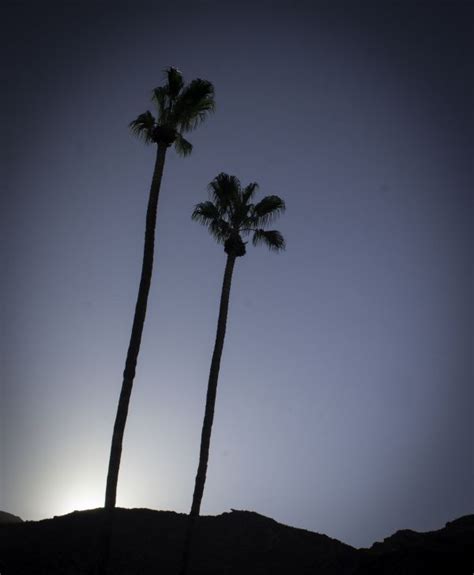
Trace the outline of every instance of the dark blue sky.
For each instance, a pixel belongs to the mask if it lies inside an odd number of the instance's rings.
[[[256,247],[236,264],[203,512],[212,515],[234,508],[252,509],[284,523],[325,533],[356,546],[368,545],[402,527],[428,531],[473,510],[473,285],[472,267],[473,177],[472,2],[396,2],[256,2],[251,4],[214,2],[74,2],[6,2],[3,106],[4,169],[2,206],[3,252],[0,508],[31,520],[102,504],[111,434],[138,283],[146,202],[155,152],[130,136],[127,124],[150,106],[150,90],[162,82],[162,69],[176,65],[188,81],[198,76],[212,81],[216,87],[217,113],[189,137],[196,149],[189,159],[169,153],[160,200],[155,273],[123,452],[118,497],[119,506],[189,511],[198,454],[199,438],[225,252],[189,217],[194,204],[207,198],[206,186],[221,170],[238,176],[242,182],[259,181],[262,195],[278,194],[286,200],[287,212],[278,223],[289,249],[279,256]]]

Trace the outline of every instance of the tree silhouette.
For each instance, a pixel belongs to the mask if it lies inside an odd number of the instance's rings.
[[[242,239],[252,234],[252,245],[263,243],[271,250],[279,251],[285,248],[285,241],[280,232],[275,230],[264,230],[265,226],[270,223],[285,210],[285,202],[276,195],[266,196],[257,204],[250,203],[258,189],[258,183],[251,183],[242,189],[240,181],[234,176],[221,173],[209,184],[210,200],[197,204],[191,217],[205,226],[218,242],[223,244],[227,257],[222,286],[217,329],[208,382],[205,412],[202,428],[199,461],[195,482],[192,504],[185,537],[180,575],[186,575],[189,563],[193,534],[196,520],[199,515],[205,485],[220,365],[225,336],[230,292],[235,260],[246,254],[246,242]]]
[[[156,118],[149,110],[141,114],[129,124],[132,132],[148,144],[156,144],[157,151],[147,208],[143,258],[141,275],[130,340],[126,358],[122,384],[113,432],[109,462],[105,498],[105,509],[110,510],[115,508],[119,470],[121,458],[123,439],[130,399],[140,347],[152,275],[157,209],[163,171],[168,148],[173,145],[180,156],[188,156],[192,151],[192,144],[182,135],[196,128],[215,108],[213,84],[201,79],[196,79],[185,85],[180,71],[172,67],[165,69],[165,85],[153,89],[152,98],[157,110]],[[103,549],[102,564],[108,564],[108,543]],[[106,572],[106,567],[102,566],[102,572]]]

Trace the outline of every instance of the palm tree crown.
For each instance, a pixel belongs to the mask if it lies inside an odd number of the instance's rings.
[[[244,238],[252,234],[252,245],[263,243],[271,250],[277,251],[285,249],[285,241],[281,233],[276,230],[265,230],[264,227],[275,220],[279,215],[285,211],[285,203],[281,198],[275,195],[270,195],[265,197],[257,203],[252,203],[253,198],[258,189],[258,184],[254,182],[243,188],[238,178],[221,172],[209,185],[211,200],[197,204],[192,214],[192,219],[205,225],[218,242],[224,244],[226,253],[240,257],[246,254]]]
[[[200,123],[206,119],[207,115],[215,110],[214,89],[211,82],[198,78],[185,85],[180,71],[173,67],[168,67],[165,71],[166,84],[154,89],[152,93],[152,98],[157,110],[157,118],[148,109],[129,124],[133,133],[142,139],[148,144],[153,143],[162,144],[168,147],[174,144],[176,151],[183,156],[189,155],[192,151],[192,144],[182,134],[194,130]]]

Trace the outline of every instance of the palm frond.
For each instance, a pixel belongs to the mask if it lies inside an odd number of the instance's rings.
[[[173,101],[177,98],[184,85],[183,77],[180,71],[176,68],[172,67],[168,67],[165,71],[165,76],[167,80],[167,87],[169,96]]]
[[[153,142],[153,131],[155,127],[155,119],[151,112],[147,111],[139,115],[134,121],[130,122],[129,126],[133,134],[148,144]]]
[[[177,152],[181,156],[185,157],[191,154],[193,149],[193,145],[180,134],[178,133],[175,140],[174,145]]]
[[[271,230],[255,229],[252,240],[253,245],[264,244],[272,251],[280,251],[285,249],[285,241],[282,235],[279,231],[275,230]]]
[[[244,203],[240,195],[238,195],[237,200],[233,200],[231,209],[229,210],[229,214],[231,219],[232,225],[235,229],[240,229],[246,226],[247,221],[248,223],[250,211],[252,207],[252,204]]]
[[[160,86],[153,89],[152,94],[152,100],[155,104],[157,108],[158,112],[158,121],[160,124],[164,124],[168,122],[172,106],[168,86]]]
[[[222,219],[214,220],[209,224],[209,229],[217,241],[222,243],[230,237],[232,231],[230,225],[226,221]]]
[[[254,195],[259,188],[259,187],[258,183],[254,182],[249,184],[245,187],[245,188],[242,193],[242,199],[243,203],[247,204],[249,201]]]
[[[233,211],[232,209],[239,201],[241,189],[241,184],[237,177],[229,175],[223,172],[220,172],[209,185],[208,188],[212,199],[220,211],[221,214],[229,210]]]
[[[200,203],[196,205],[192,214],[192,219],[206,225],[208,221],[215,219],[219,219],[220,215],[219,211],[216,205],[211,201],[206,201]]]
[[[172,114],[172,123],[184,132],[193,130],[211,113],[215,111],[214,88],[211,82],[197,78],[190,83],[190,84],[183,88],[174,106]]]
[[[197,221],[209,229],[212,235],[219,241],[223,242],[230,236],[231,229],[227,221],[221,218],[220,212],[217,206],[212,201],[206,201],[196,205],[191,217],[195,221]]]
[[[275,195],[270,195],[265,197],[259,202],[253,206],[252,214],[252,218],[255,226],[259,226],[266,225],[276,219],[280,214],[284,212],[286,208],[285,203],[281,198]]]

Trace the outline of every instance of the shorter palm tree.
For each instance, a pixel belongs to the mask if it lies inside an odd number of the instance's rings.
[[[186,575],[188,566],[195,523],[200,511],[206,478],[219,372],[224,342],[232,277],[236,259],[246,254],[246,243],[243,239],[251,235],[253,245],[264,243],[270,250],[279,251],[285,248],[285,241],[280,232],[275,230],[264,230],[265,226],[270,223],[285,210],[285,202],[276,195],[267,196],[255,205],[252,200],[258,188],[258,183],[251,183],[244,188],[236,177],[221,173],[209,185],[211,200],[196,204],[191,218],[206,226],[217,241],[223,244],[227,257],[222,287],[216,337],[209,376],[205,412],[201,435],[200,455],[192,503],[185,538],[181,569],[181,575]]]

